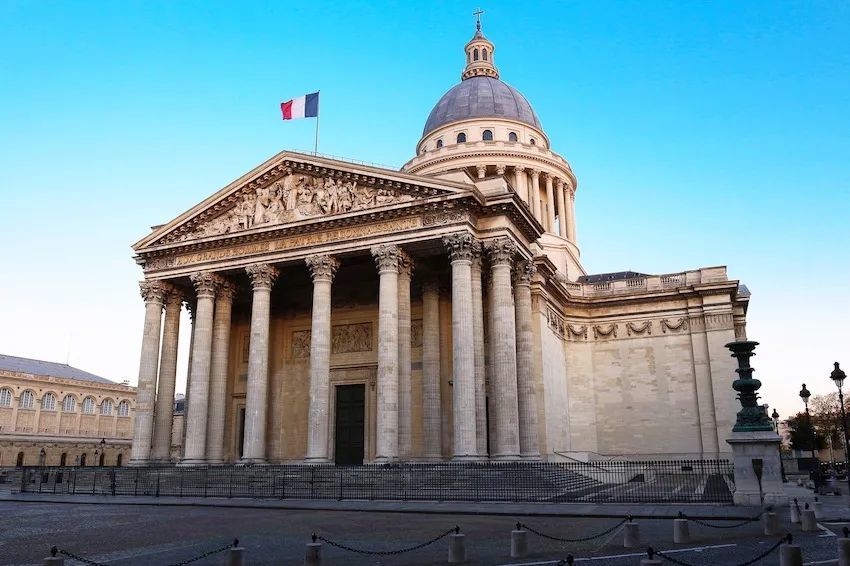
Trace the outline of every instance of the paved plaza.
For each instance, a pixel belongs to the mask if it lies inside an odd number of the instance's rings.
[[[312,532],[353,547],[371,550],[390,550],[412,546],[436,536],[457,524],[467,536],[467,550],[471,564],[553,564],[571,553],[580,561],[604,566],[639,564],[641,551],[623,549],[620,528],[598,539],[580,543],[561,543],[529,535],[530,556],[524,560],[509,558],[509,533],[517,519],[537,530],[563,538],[578,538],[601,532],[618,523],[618,518],[577,518],[542,516],[515,517],[484,515],[233,508],[159,505],[131,505],[4,501],[0,503],[0,564],[40,564],[52,545],[100,563],[115,565],[143,564],[162,565],[179,562],[224,545],[237,536],[245,548],[246,564],[303,564],[304,546]],[[661,550],[674,550],[676,559],[695,565],[731,565],[745,562],[771,547],[777,539],[763,536],[760,522],[729,529],[713,529],[691,523],[692,544],[673,545],[671,519],[640,519],[642,542]],[[443,540],[412,553],[381,557],[358,555],[324,545],[325,564],[379,565],[400,564],[446,564],[447,542]],[[798,526],[790,526],[783,512],[783,529],[789,529],[802,547],[807,565],[836,559],[836,540],[832,530],[840,533],[841,524],[827,524],[817,533],[801,533]],[[223,555],[217,555],[193,564],[222,564]],[[775,553],[755,564],[777,564],[779,554]]]

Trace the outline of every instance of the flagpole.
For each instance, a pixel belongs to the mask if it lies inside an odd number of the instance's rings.
[[[315,134],[314,147],[314,154],[315,156],[318,152],[319,130],[319,111],[317,111],[316,120]],[[316,92],[320,93],[320,91]]]

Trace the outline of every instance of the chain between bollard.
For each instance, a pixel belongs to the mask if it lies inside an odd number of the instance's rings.
[[[570,566],[574,565],[575,561],[575,560],[572,554],[568,554],[566,558],[559,561],[556,566]]]
[[[778,540],[775,544],[759,555],[745,562],[739,563],[733,566],[750,566],[762,560],[774,552],[784,543],[790,544],[793,537],[789,534]],[[693,564],[674,558],[650,547],[647,547],[647,555],[651,560],[655,555],[664,561],[681,566],[698,566]]]
[[[764,514],[770,510],[766,509],[761,511],[758,515],[748,518],[736,523],[723,525],[712,524],[705,521],[689,517],[681,512],[679,512],[679,518],[686,519],[696,524],[710,528],[723,529],[736,528],[760,520]]]
[[[525,529],[534,534],[543,538],[559,542],[586,542],[609,534],[614,531],[625,523],[631,521],[631,515],[611,527],[602,532],[590,536],[573,539],[567,538],[557,537],[543,533],[534,529],[526,524],[517,522],[517,526]]]
[[[375,556],[382,556],[397,555],[421,549],[434,543],[452,534],[459,534],[460,530],[459,526],[455,526],[427,541],[411,547],[401,549],[386,551],[379,551],[359,549],[342,544],[317,535],[314,533],[311,537],[313,541],[319,540],[337,548],[347,551],[359,554]]]
[[[53,547],[51,550],[51,555],[55,556],[54,550],[60,554],[78,562],[92,566],[108,566],[108,565],[84,558],[67,551]]]
[[[225,546],[209,551],[190,559],[169,565],[170,566],[184,566],[202,559],[225,551],[237,547],[239,543],[238,539],[235,538],[233,542]],[[92,566],[108,566],[108,565],[84,558],[67,551],[54,547],[51,548],[51,556],[55,557],[57,553],[65,556],[75,561]]]

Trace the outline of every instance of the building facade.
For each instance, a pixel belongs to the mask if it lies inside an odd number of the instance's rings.
[[[51,466],[94,465],[119,466],[128,464],[132,439],[136,391],[134,387],[117,383],[67,365],[0,354],[0,466],[43,465]]]
[[[734,363],[723,344],[744,337],[748,293],[719,266],[659,275],[632,273],[588,275],[581,264],[575,207],[578,182],[568,162],[554,151],[537,115],[523,95],[500,80],[494,57],[495,46],[478,29],[464,49],[466,65],[460,82],[441,98],[428,118],[414,157],[398,171],[294,152],[283,151],[136,243],[136,260],[145,273],[141,286],[145,312],[132,460],[138,464],[166,461],[173,433],[172,410],[179,333],[192,333],[182,463],[336,462],[341,464],[404,461],[593,458],[598,454],[714,457],[729,450],[725,441],[735,419]],[[191,328],[179,328],[183,305],[191,314]]]

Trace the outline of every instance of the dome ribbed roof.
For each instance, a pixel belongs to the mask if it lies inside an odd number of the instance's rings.
[[[442,96],[429,115],[423,131],[423,137],[438,128],[452,122],[473,118],[503,118],[522,122],[542,130],[538,117],[525,97],[515,89],[500,80],[484,76],[469,78],[456,85]]]

